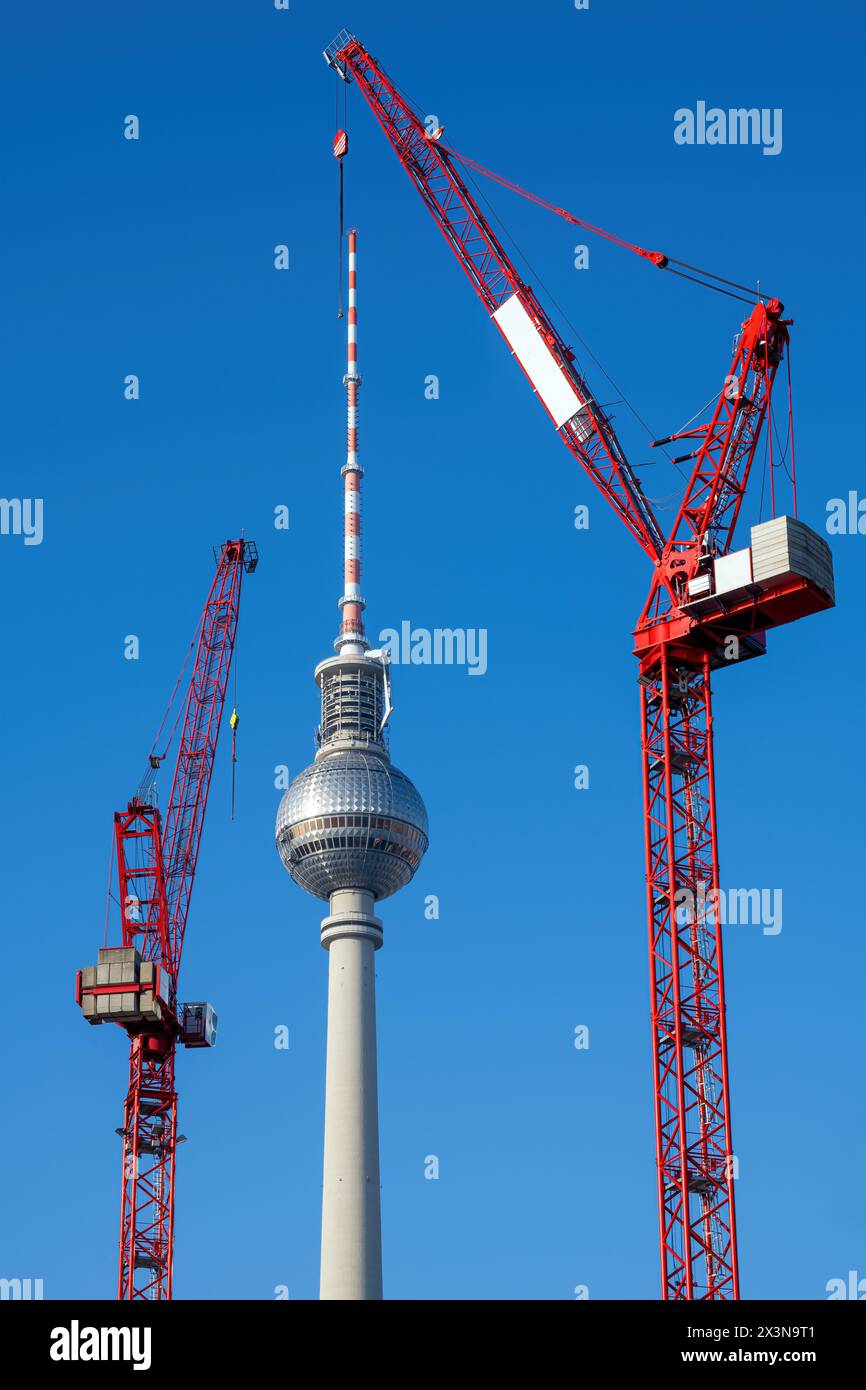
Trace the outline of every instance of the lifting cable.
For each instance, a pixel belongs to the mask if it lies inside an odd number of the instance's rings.
[[[790,446],[792,497],[794,518],[797,519],[798,513],[796,463],[794,425],[791,365],[791,346],[789,337],[786,354],[789,430],[788,435]]]
[[[231,819],[235,820],[236,778],[237,748],[237,730],[239,722],[237,706],[238,652],[239,640],[236,632],[233,656],[234,669],[233,674],[233,707],[229,722],[232,736],[231,753],[232,772],[231,793]]]
[[[115,848],[115,835],[112,833],[109,861],[104,936],[103,946],[108,946],[108,938],[110,918],[110,903],[114,900],[111,888]]]
[[[343,125],[341,130],[339,124],[339,83],[335,74],[335,128],[336,132],[334,152],[339,168],[338,178],[339,182],[339,215],[338,284],[338,318],[343,318],[343,250],[344,228],[344,183],[343,156],[347,147],[348,138],[347,133],[348,110],[347,101],[347,86],[343,83]],[[345,148],[338,154],[338,142],[342,137],[345,141]]]
[[[199,639],[203,620],[203,614],[199,619],[160,725],[155,736],[148,760],[148,766],[139,788],[139,796],[149,789],[160,767],[173,743],[178,724],[185,705],[183,700],[178,707],[174,722],[162,753],[156,752],[161,735],[176,699],[188,665],[190,657]]]

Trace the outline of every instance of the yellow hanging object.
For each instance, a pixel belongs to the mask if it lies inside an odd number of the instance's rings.
[[[230,725],[232,733],[232,777],[231,800],[231,819],[234,820],[235,812],[235,766],[237,761],[236,738],[236,730],[239,723],[239,716],[236,708],[233,708],[230,718]]]

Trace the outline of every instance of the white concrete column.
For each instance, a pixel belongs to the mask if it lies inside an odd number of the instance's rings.
[[[373,914],[374,899],[367,891],[343,890],[330,896],[331,915],[322,922],[322,945],[329,951],[329,978],[320,1298],[324,1300],[382,1299],[382,1275],[375,995],[375,951],[382,943],[382,924]]]

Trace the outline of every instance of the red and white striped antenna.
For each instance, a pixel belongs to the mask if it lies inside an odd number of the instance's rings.
[[[361,563],[361,482],[363,471],[358,460],[358,393],[361,381],[358,369],[357,330],[357,231],[348,232],[348,347],[347,372],[343,380],[347,390],[347,459],[342,471],[344,482],[344,592],[339,605],[342,612],[341,630],[335,646],[340,653],[363,654],[369,646],[364,631],[363,612],[365,605],[360,589]]]

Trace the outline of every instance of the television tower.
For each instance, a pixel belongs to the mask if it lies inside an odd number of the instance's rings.
[[[348,453],[344,469],[344,591],[339,603],[342,617],[335,655],[321,662],[315,671],[322,707],[315,761],[293,781],[282,797],[276,819],[276,845],[283,863],[297,885],[330,905],[321,927],[321,944],[329,953],[329,975],[320,1297],[324,1300],[381,1299],[382,1283],[374,954],[383,943],[383,928],[373,906],[410,882],[429,844],[424,803],[411,781],[391,763],[384,732],[391,712],[388,655],[371,649],[365,636],[360,585],[361,477],[357,446],[358,389],[356,274],[357,232],[349,231],[348,368],[344,381],[348,405]]]

